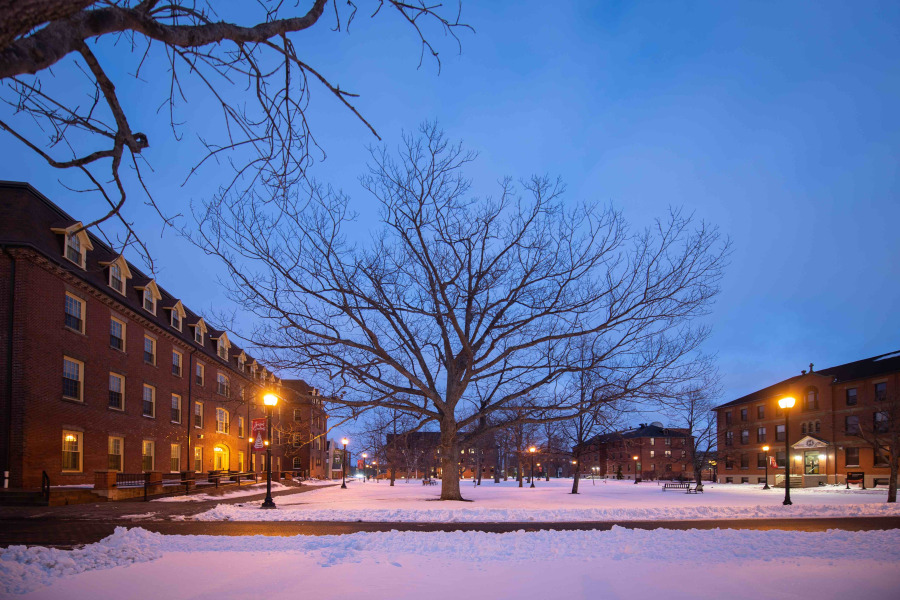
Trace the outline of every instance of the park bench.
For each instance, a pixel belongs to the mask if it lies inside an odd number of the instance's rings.
[[[889,484],[889,478],[875,478],[873,481],[873,487],[876,487],[880,485],[888,486]]]
[[[434,479],[430,478],[427,478],[422,480],[423,485],[428,485],[432,486],[437,484],[437,483]]]
[[[665,483],[662,487],[662,491],[666,491],[667,489],[671,489],[690,490],[690,484],[686,482],[672,482],[670,483]]]
[[[691,486],[690,483],[687,492],[688,494],[695,493],[693,494],[699,493],[703,493],[703,487],[702,483],[701,483]]]
[[[862,489],[865,489],[864,472],[849,472],[848,470],[846,477],[846,486],[848,490],[851,483],[861,485]]]

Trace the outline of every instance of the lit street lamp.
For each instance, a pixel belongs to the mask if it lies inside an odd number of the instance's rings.
[[[367,464],[368,453],[365,452],[361,454],[363,461],[364,482],[367,482],[368,477],[367,476],[367,472],[368,462]]]
[[[342,464],[342,484],[341,489],[347,489],[346,482],[346,462],[347,456],[346,449],[348,444],[348,440],[345,436],[342,440],[343,447]]]
[[[768,469],[769,457],[768,453],[771,448],[767,445],[761,447],[765,454],[765,484],[762,490],[769,490],[770,488],[768,484]]]
[[[267,481],[266,496],[260,508],[267,509],[274,509],[276,506],[271,495],[271,446],[270,442],[272,438],[272,412],[278,401],[278,397],[275,394],[269,393],[264,395],[263,401],[266,408],[267,430],[265,443],[266,449],[266,461]]]
[[[785,486],[785,497],[782,505],[792,505],[790,497],[790,485],[791,467],[789,449],[789,409],[795,405],[796,400],[792,397],[784,397],[778,401],[778,405],[783,409],[785,417],[785,467],[786,471]]]
[[[535,488],[534,477],[534,455],[536,451],[536,447],[532,446],[529,448],[529,452],[531,455],[531,473],[530,482],[531,480],[530,488]]]
[[[377,461],[372,460],[374,461],[372,462],[373,468],[373,477],[376,483],[378,483],[378,469],[377,465],[378,465]]]
[[[636,485],[638,482],[638,470],[639,462],[638,464],[639,457],[636,455],[631,458],[633,458],[635,467],[634,482]]]

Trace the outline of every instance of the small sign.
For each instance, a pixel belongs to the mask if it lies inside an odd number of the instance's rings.
[[[251,424],[251,433],[254,439],[253,446],[253,451],[261,451],[265,449],[266,422],[266,418],[258,418],[256,419],[252,419]]]

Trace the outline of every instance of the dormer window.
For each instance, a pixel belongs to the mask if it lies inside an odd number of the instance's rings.
[[[170,323],[172,327],[179,331],[182,331],[183,321],[186,313],[180,300],[175,302],[175,305],[166,309],[170,311]]]
[[[222,332],[217,338],[212,339],[216,339],[217,343],[216,347],[217,355],[223,360],[227,362],[229,359],[229,352],[231,345],[226,333]]]
[[[78,236],[70,235],[67,236],[66,251],[66,258],[72,262],[80,266],[83,266],[83,253],[81,243]]]
[[[180,331],[182,327],[181,318],[177,311],[172,311],[171,318],[171,325],[176,329]]]
[[[158,288],[153,280],[152,280],[143,286],[135,286],[135,288],[142,291],[142,305],[144,309],[152,314],[156,315],[157,305],[157,301],[162,298]]]
[[[238,368],[241,373],[245,373],[246,354],[242,351],[238,357],[237,358]]]
[[[199,327],[195,327],[194,338],[196,343],[203,345],[203,332],[201,328]]]
[[[120,268],[117,264],[113,263],[110,267],[110,287],[119,292],[122,293],[124,292],[124,282],[122,278],[122,273]]]
[[[151,289],[145,288],[143,292],[143,305],[144,309],[151,313],[155,314],[156,310],[155,301]]]

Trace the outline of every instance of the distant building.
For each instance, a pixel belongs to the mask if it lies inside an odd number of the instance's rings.
[[[686,429],[667,428],[658,422],[649,424],[640,424],[637,428],[599,435],[586,442],[581,449],[581,474],[602,477],[616,477],[620,472],[623,478],[633,480],[636,476],[647,480],[675,478],[694,479],[693,454],[693,438]]]
[[[294,391],[286,409],[290,412],[282,422],[290,447],[285,449],[286,459],[290,461],[289,468],[303,477],[322,479],[331,478],[326,440],[327,426],[327,415],[323,407],[322,398],[317,390],[302,380],[283,380],[283,385]]]
[[[767,455],[762,448],[768,444],[770,460],[769,475],[770,485],[783,479],[787,458],[791,460],[791,473],[799,477],[803,486],[815,486],[821,483],[845,483],[847,472],[864,473],[866,487],[888,479],[889,473],[888,456],[878,452],[860,434],[887,425],[886,413],[888,405],[900,401],[900,351],[815,371],[811,363],[809,370],[722,405],[716,408],[719,457],[717,468],[719,481],[726,483],[762,483],[765,479]],[[797,403],[789,411],[790,439],[786,439],[784,414],[777,401],[786,396],[794,397]]]

